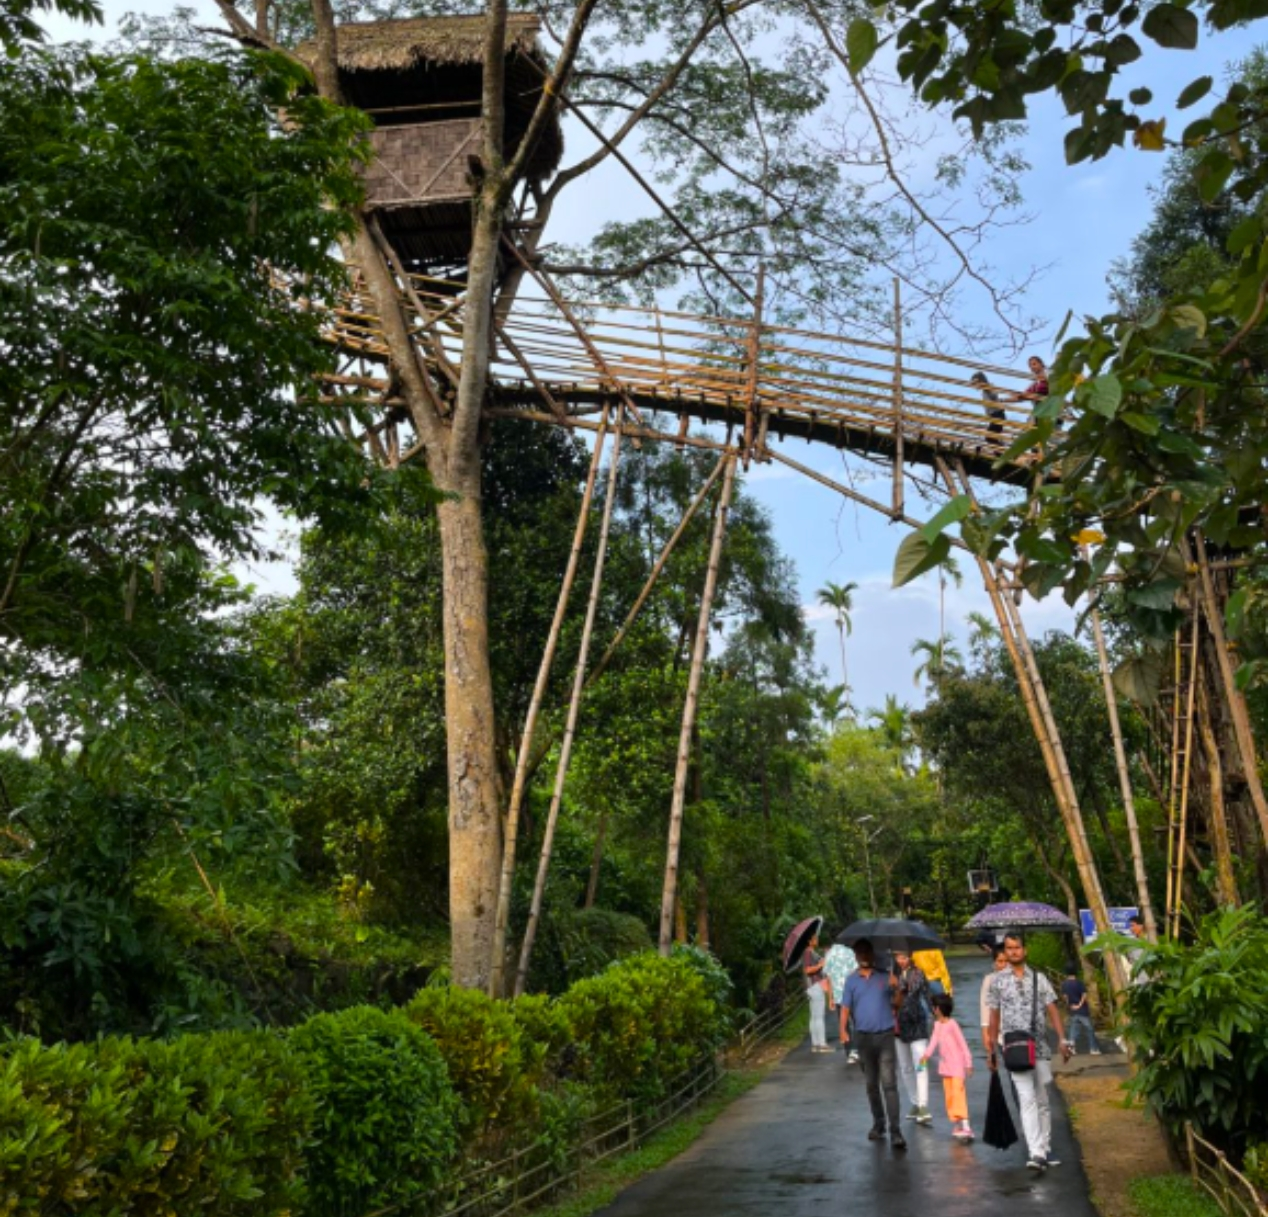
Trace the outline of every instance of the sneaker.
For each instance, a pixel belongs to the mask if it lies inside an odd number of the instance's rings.
[[[1103,1051],[1098,1048],[1100,1047],[1092,1047],[1090,1054],[1093,1055],[1101,1055]]]
[[[1046,1167],[1060,1166],[1062,1164],[1060,1159],[1055,1158],[1054,1156],[1048,1155],[1043,1160]]]
[[[847,1057],[847,1064],[858,1064],[860,1059],[857,1051],[850,1050]]]
[[[922,1109],[917,1105],[913,1104],[906,1115],[906,1120],[911,1121],[918,1121]]]
[[[895,1131],[891,1136],[891,1145],[894,1150],[899,1151],[906,1151],[908,1147],[906,1141],[901,1132]]]
[[[869,1130],[868,1137],[869,1141],[879,1141],[884,1139],[886,1135],[886,1130],[882,1127],[875,1126]]]
[[[1026,1164],[1027,1168],[1038,1173],[1042,1173],[1046,1168],[1047,1164],[1045,1160],[1038,1156],[1031,1156]]]
[[[918,1108],[915,1118],[917,1123],[923,1126],[930,1127],[932,1124],[932,1116],[928,1108],[923,1106]]]
[[[969,1127],[962,1125],[956,1127],[953,1131],[952,1135],[955,1140],[966,1143],[974,1141],[974,1135]]]

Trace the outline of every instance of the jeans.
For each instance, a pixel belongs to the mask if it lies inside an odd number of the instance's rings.
[[[816,983],[808,987],[807,992],[809,1010],[810,1032],[813,1048],[826,1047],[825,1013],[827,996],[820,984]]]
[[[899,1070],[902,1076],[905,1088],[912,1104],[921,1108],[927,1108],[929,1100],[929,1080],[927,1066],[924,1070],[915,1068],[929,1046],[927,1038],[907,1043],[896,1039],[896,1051]]]
[[[1025,1142],[1031,1157],[1046,1158],[1050,1152],[1051,1132],[1051,1117],[1048,1090],[1054,1080],[1049,1060],[1039,1059],[1032,1071],[1012,1072],[1011,1075],[1017,1094]]]
[[[851,1043],[859,1052],[866,1083],[867,1095],[872,1111],[874,1128],[883,1131],[886,1127],[886,1109],[889,1113],[888,1126],[891,1133],[901,1134],[901,1114],[897,1089],[895,1037],[892,1031],[875,1033],[860,1033]]]
[[[1071,1012],[1068,1025],[1069,1040],[1078,1048],[1078,1028],[1082,1027],[1085,1031],[1090,1042],[1090,1048],[1094,1051],[1098,1049],[1097,1041],[1094,1027],[1089,1013],[1085,1009]]]

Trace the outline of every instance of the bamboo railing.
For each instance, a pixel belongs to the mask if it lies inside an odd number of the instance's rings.
[[[622,401],[638,426],[655,435],[644,414],[654,412],[733,425],[745,438],[746,457],[764,447],[768,434],[825,442],[835,447],[927,461],[940,454],[969,461],[975,473],[999,478],[1011,472],[994,463],[1029,425],[1032,404],[1026,400],[991,403],[1004,417],[988,418],[982,390],[969,379],[980,371],[1004,397],[1022,390],[1027,375],[1016,370],[848,334],[835,334],[766,323],[758,310],[750,320],[592,301],[565,301],[545,279],[525,287],[496,329],[490,370],[494,385],[490,413],[577,425],[615,400]],[[412,275],[402,297],[421,351],[443,384],[459,363],[464,308],[458,283]],[[354,289],[334,309],[327,337],[349,361],[369,366],[351,387],[334,378],[333,386],[363,405],[388,385],[372,368],[387,361],[387,347],[368,298]],[[1028,468],[1037,455],[1027,452],[1009,464]]]

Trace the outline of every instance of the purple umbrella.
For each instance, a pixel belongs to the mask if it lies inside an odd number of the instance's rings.
[[[822,926],[823,918],[817,916],[806,919],[794,926],[787,936],[783,949],[783,961],[785,973],[793,971],[801,965],[802,958],[811,941],[817,936]]]
[[[978,930],[1029,929],[1071,932],[1077,928],[1067,915],[1051,905],[1038,902],[1008,902],[987,905],[967,922],[967,928]]]

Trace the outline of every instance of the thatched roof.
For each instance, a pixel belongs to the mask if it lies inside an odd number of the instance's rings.
[[[482,15],[469,16],[412,18],[339,25],[337,32],[338,66],[343,71],[407,70],[421,64],[482,66],[486,18]],[[539,20],[534,14],[513,14],[508,17],[506,39],[507,57],[517,53],[542,57],[537,42]],[[302,58],[310,58],[315,45],[307,41],[296,50]]]

